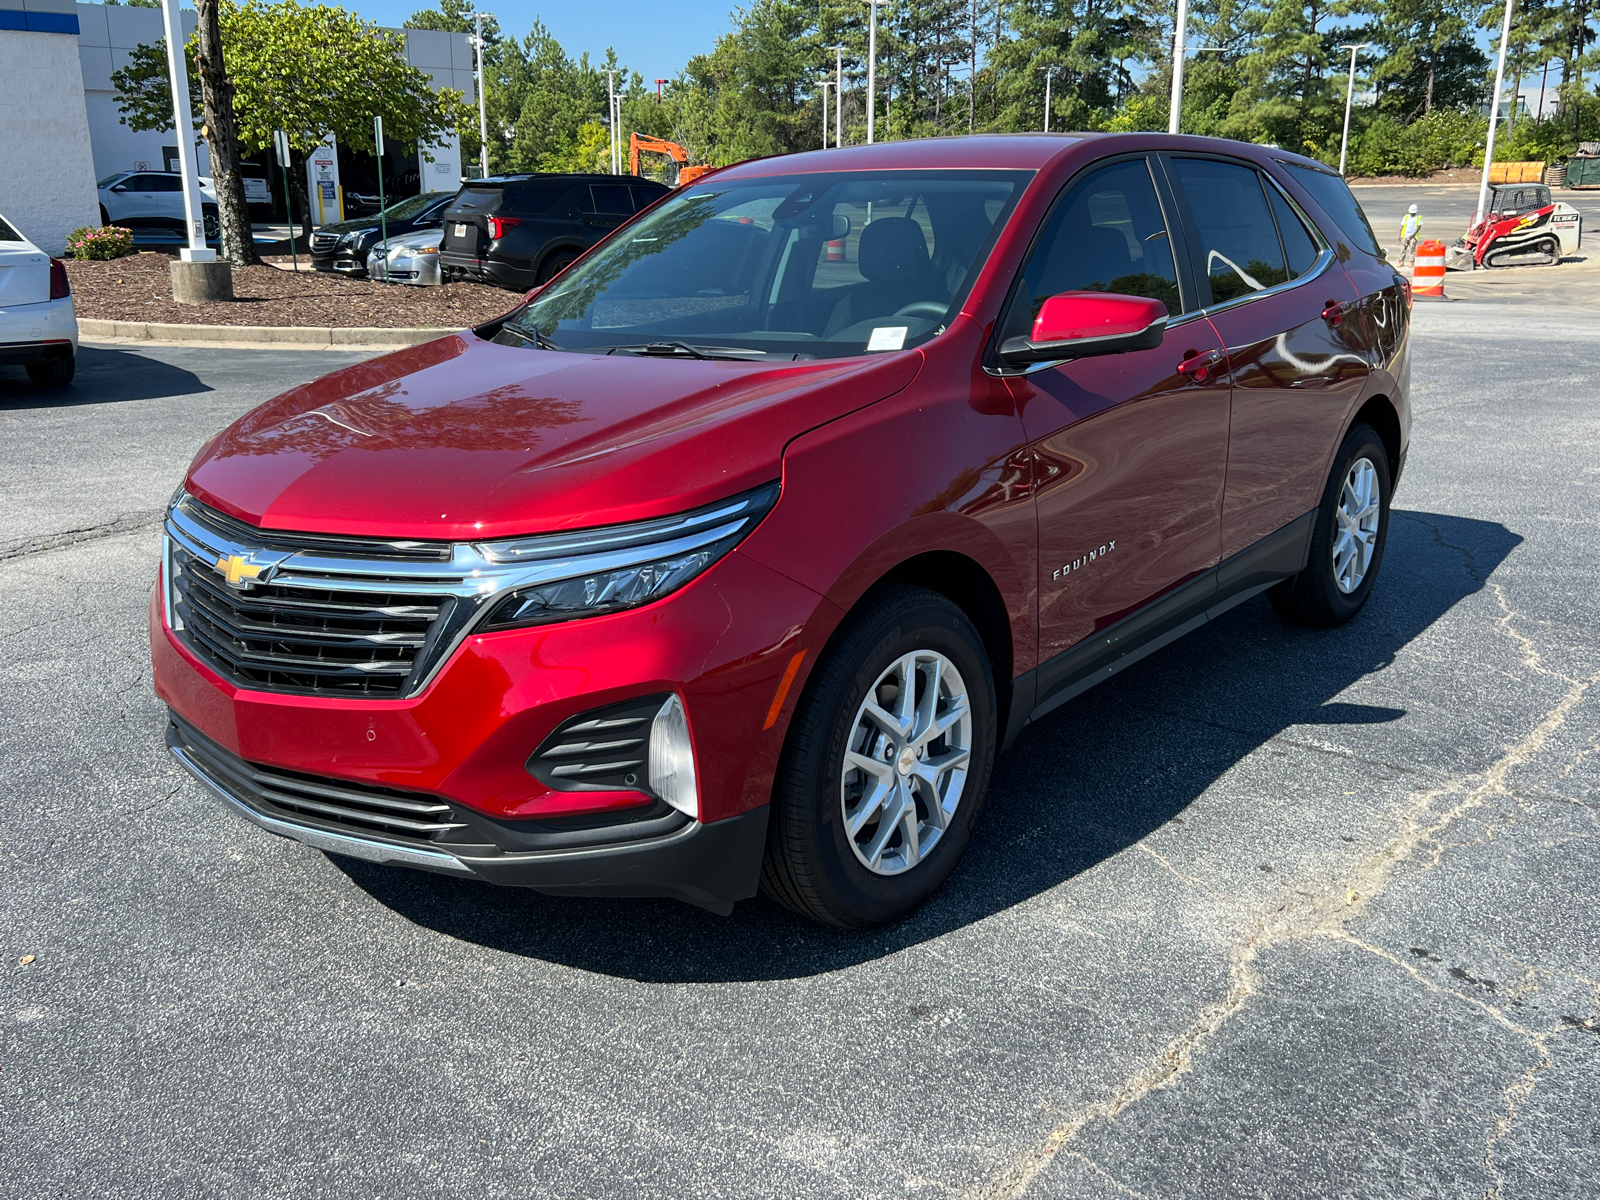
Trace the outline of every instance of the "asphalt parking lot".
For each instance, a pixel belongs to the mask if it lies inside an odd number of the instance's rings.
[[[223,812],[167,759],[143,628],[161,509],[196,446],[227,421],[283,388],[361,356],[329,352],[85,347],[75,385],[53,395],[0,368],[0,872],[0,1195],[22,1197],[849,1197],[1592,1197],[1600,1171],[1600,607],[1595,560],[1600,502],[1600,318],[1593,309],[1469,302],[1417,307],[1414,441],[1377,593],[1359,620],[1335,632],[1292,630],[1254,600],[1030,728],[999,766],[983,824],[949,886],[910,921],[866,935],[818,929],[756,899],[725,919],[669,902],[559,900],[335,858],[267,835]]]

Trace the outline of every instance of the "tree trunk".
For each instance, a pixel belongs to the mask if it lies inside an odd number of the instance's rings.
[[[220,29],[218,0],[196,0],[198,19],[197,73],[200,79],[204,116],[204,132],[209,148],[214,189],[217,196],[223,257],[237,265],[261,263],[253,240],[243,188],[233,104],[234,86],[226,74]]]
[[[1433,62],[1430,60],[1424,106],[1424,116],[1431,114],[1432,101],[1435,79],[1435,68]]]

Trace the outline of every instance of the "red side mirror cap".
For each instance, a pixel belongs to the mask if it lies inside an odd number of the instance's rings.
[[[1165,303],[1155,299],[1103,292],[1075,291],[1046,298],[1036,318],[1029,338],[1011,338],[1001,346],[1001,358],[1012,363],[1035,362],[1101,355],[1160,347],[1169,315]]]

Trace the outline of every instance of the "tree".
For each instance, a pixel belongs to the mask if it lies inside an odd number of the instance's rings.
[[[233,102],[235,89],[226,69],[219,17],[219,0],[197,0],[196,61],[203,104],[203,132],[208,144],[214,188],[217,200],[223,258],[238,264],[260,264],[245,202]]]
[[[373,117],[383,115],[386,135],[397,141],[429,146],[462,123],[462,93],[452,89],[434,90],[429,74],[406,63],[402,41],[336,6],[299,4],[298,0],[218,0],[219,29],[234,90],[236,145],[251,153],[268,148],[277,129],[285,130],[293,152],[303,157],[330,135],[358,150],[375,152]],[[136,130],[166,130],[174,125],[163,43],[135,47],[128,64],[111,75],[123,122]],[[307,214],[309,210],[302,173],[295,173],[296,186]],[[195,40],[189,42],[191,88],[195,80]]]

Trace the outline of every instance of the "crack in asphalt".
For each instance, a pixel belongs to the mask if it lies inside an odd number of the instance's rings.
[[[164,516],[163,508],[120,514],[111,521],[85,527],[54,532],[37,538],[15,540],[0,545],[0,563],[13,562],[41,554],[129,533],[142,531],[159,524]]]
[[[1258,914],[1251,933],[1229,951],[1229,986],[1222,998],[1211,1003],[1156,1056],[1132,1074],[1113,1097],[1081,1107],[991,1179],[968,1193],[970,1200],[1017,1200],[1060,1152],[1076,1153],[1069,1145],[1091,1122],[1110,1121],[1152,1092],[1172,1085],[1191,1069],[1196,1052],[1261,989],[1257,960],[1270,947],[1317,938],[1334,939],[1367,949],[1396,964],[1433,990],[1449,993],[1473,1004],[1538,1047],[1542,1060],[1503,1091],[1508,1111],[1491,1133],[1484,1153],[1493,1184],[1485,1197],[1498,1200],[1499,1177],[1493,1170],[1493,1147],[1515,1119],[1517,1107],[1537,1087],[1537,1074],[1549,1064],[1544,1040],[1559,1029],[1542,1034],[1526,1028],[1486,1001],[1439,986],[1390,952],[1355,938],[1344,926],[1393,881],[1407,862],[1414,863],[1418,875],[1437,867],[1447,846],[1441,838],[1448,828],[1499,796],[1523,806],[1507,783],[1510,772],[1537,757],[1600,680],[1600,670],[1578,680],[1546,667],[1534,643],[1510,624],[1516,615],[1499,585],[1490,584],[1503,614],[1493,627],[1517,647],[1526,666],[1540,674],[1566,681],[1566,690],[1525,735],[1484,771],[1462,776],[1421,793],[1399,819],[1397,832],[1382,847],[1354,866],[1342,883],[1343,893],[1329,890],[1305,903]],[[1437,806],[1459,796],[1441,812]]]

